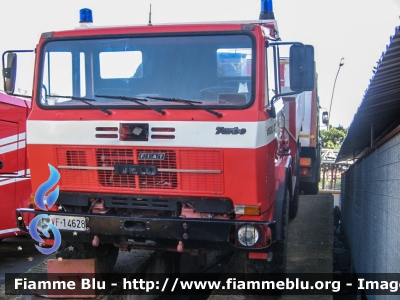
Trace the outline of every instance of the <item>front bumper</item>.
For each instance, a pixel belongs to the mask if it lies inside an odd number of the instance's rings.
[[[216,219],[191,219],[164,217],[129,216],[113,215],[106,215],[66,212],[58,212],[36,211],[32,209],[25,209],[21,208],[16,210],[18,228],[28,234],[30,233],[24,222],[24,218],[28,217],[32,218],[40,214],[47,214],[71,217],[85,217],[86,223],[86,231],[60,230],[62,239],[68,241],[91,242],[95,235],[99,237],[101,242],[106,243],[126,243],[139,248],[149,249],[168,248],[176,248],[177,244],[182,241],[186,249],[227,250],[250,250],[254,252],[260,251],[264,253],[267,246],[261,247],[257,246],[253,247],[247,247],[239,246],[235,243],[235,239],[237,228],[245,224],[256,225],[261,228],[267,229],[267,226],[271,231],[271,239],[273,242],[276,238],[276,225],[274,221],[269,222],[255,221],[222,220]]]

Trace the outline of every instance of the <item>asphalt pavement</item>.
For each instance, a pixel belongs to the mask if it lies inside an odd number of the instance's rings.
[[[18,237],[7,238],[0,241],[0,285],[3,285],[5,282],[5,273],[10,273],[18,275],[23,273],[36,266],[45,259],[49,257],[48,255],[45,255],[39,252],[34,245],[38,243],[31,238],[24,236],[20,236]]]

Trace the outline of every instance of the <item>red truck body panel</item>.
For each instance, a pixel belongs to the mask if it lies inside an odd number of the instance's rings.
[[[1,163],[0,174],[0,199],[1,203],[0,216],[0,239],[9,237],[21,234],[17,227],[15,213],[16,208],[24,208],[29,207],[31,191],[30,175],[30,171],[27,159],[26,140],[26,119],[30,109],[30,101],[20,99],[0,93],[0,159]]]

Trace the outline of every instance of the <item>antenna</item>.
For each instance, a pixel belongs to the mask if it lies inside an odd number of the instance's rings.
[[[150,6],[149,17],[149,21],[148,26],[152,26],[151,19],[151,3]]]

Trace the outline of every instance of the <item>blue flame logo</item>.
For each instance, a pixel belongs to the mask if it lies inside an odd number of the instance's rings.
[[[29,225],[29,232],[32,238],[38,242],[43,243],[44,241],[39,234],[39,232],[45,236],[45,237],[50,238],[49,228],[52,231],[54,236],[54,245],[50,248],[43,248],[39,246],[35,245],[35,246],[41,253],[46,254],[50,254],[56,251],[59,247],[61,243],[61,236],[60,232],[56,226],[51,223],[50,216],[46,214],[41,214],[33,218]],[[51,192],[47,195],[47,199],[45,201],[45,196],[48,191],[59,181],[60,177],[59,173],[52,165],[48,164],[50,172],[50,176],[48,180],[39,186],[36,192],[35,199],[35,203],[41,210],[47,211],[54,205],[58,197],[59,193],[59,188],[58,186]]]

